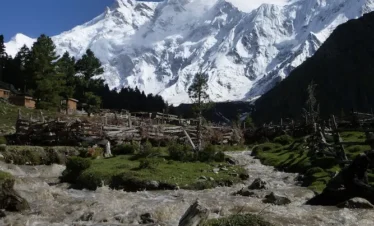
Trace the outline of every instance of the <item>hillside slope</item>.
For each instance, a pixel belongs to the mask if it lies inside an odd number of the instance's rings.
[[[342,111],[347,113],[353,109],[359,111],[370,112],[374,107],[374,68],[373,64],[374,60],[374,13],[369,13],[358,19],[351,20],[346,23],[339,26],[332,34],[315,54],[292,72],[287,78],[266,94],[256,101],[256,110],[253,116],[257,122],[267,122],[289,117],[296,118],[300,118],[307,96],[306,88],[313,81],[317,84],[316,93],[317,100],[320,104],[320,109],[321,115],[325,117],[331,114],[341,114]]]

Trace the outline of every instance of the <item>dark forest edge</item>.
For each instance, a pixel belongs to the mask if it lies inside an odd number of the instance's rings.
[[[7,83],[12,85],[17,93],[31,95],[36,101],[36,107],[40,109],[57,110],[61,107],[61,100],[68,98],[73,98],[78,100],[82,105],[83,109],[89,113],[96,113],[100,108],[109,109],[125,109],[131,111],[139,111],[160,112],[165,109],[166,104],[162,97],[158,95],[146,94],[138,89],[126,88],[110,90],[108,85],[104,84],[104,80],[99,78],[104,72],[101,63],[89,48],[82,57],[78,60],[70,56],[67,51],[61,56],[56,55],[56,47],[51,38],[45,35],[40,36],[30,49],[24,45],[17,54],[13,57],[6,54],[4,42],[4,37],[0,34],[0,81]]]

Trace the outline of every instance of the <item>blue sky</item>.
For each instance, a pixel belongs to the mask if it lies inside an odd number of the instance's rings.
[[[34,38],[43,33],[52,36],[60,33],[90,20],[104,11],[106,7],[112,4],[115,0],[1,0],[0,21],[0,34],[4,34],[6,41],[7,41],[17,33],[21,33]]]

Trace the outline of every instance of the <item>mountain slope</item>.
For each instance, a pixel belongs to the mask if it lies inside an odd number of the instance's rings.
[[[374,69],[372,62],[374,62],[374,11],[358,19],[348,21],[348,22],[339,26],[332,34],[315,54],[292,72],[288,77],[273,89],[257,100],[255,106],[256,110],[254,116],[257,122],[268,122],[272,120],[278,121],[281,118],[300,118],[307,97],[306,87],[313,81],[317,85],[316,90],[316,98],[320,105],[321,116],[327,117],[331,114],[335,114],[340,115],[342,111],[348,113],[353,109],[358,111],[371,112],[374,106]]]
[[[91,21],[53,38],[60,53],[67,51],[79,58],[87,48],[91,48],[102,62],[105,68],[104,77],[111,88],[125,86],[138,87],[148,93],[158,93],[171,103],[176,104],[189,101],[187,91],[192,81],[192,75],[201,70],[209,74],[209,84],[208,93],[213,101],[226,101],[250,99],[263,94],[288,75],[291,71],[314,53],[338,25],[345,22],[349,19],[356,18],[374,9],[374,0],[293,0],[282,6],[265,4],[249,12],[241,10],[231,3],[224,0],[167,0],[163,2],[138,2],[134,0],[116,0],[116,3],[102,14]],[[247,0],[235,0],[234,2],[247,4]]]

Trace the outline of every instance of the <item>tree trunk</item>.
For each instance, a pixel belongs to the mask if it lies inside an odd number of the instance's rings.
[[[197,137],[198,141],[196,142],[198,142],[197,146],[197,150],[200,151],[202,150],[202,118],[201,114],[202,114],[200,110],[199,115],[199,120],[197,130]]]

